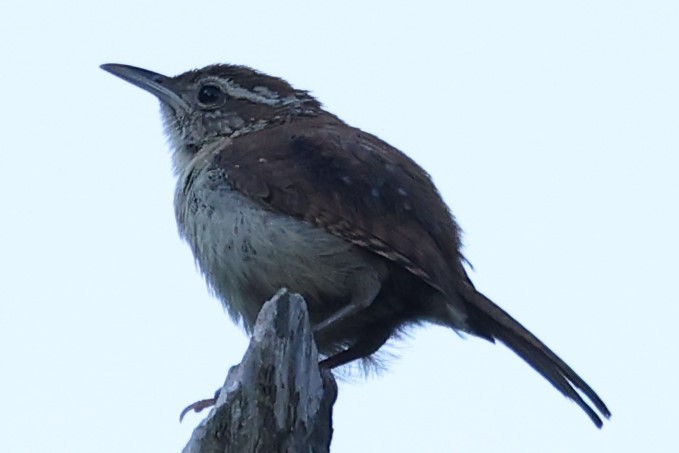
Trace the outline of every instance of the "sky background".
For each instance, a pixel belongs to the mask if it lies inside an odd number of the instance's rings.
[[[400,148],[428,170],[465,231],[465,254],[476,267],[471,276],[479,288],[522,322],[574,367],[601,394],[614,416],[599,432],[580,410],[507,349],[432,326],[413,331],[412,338],[391,348],[401,356],[384,376],[342,382],[334,414],[333,452],[600,452],[679,451],[676,434],[679,345],[675,333],[678,318],[679,192],[679,1],[613,1],[335,2],[131,1],[3,1],[0,7],[0,129],[3,139],[0,155],[0,449],[7,452],[179,452],[204,414],[190,415],[179,425],[179,410],[219,388],[230,366],[239,362],[248,341],[206,291],[189,251],[176,234],[172,204],[174,182],[155,98],[97,68],[102,63],[127,63],[171,75],[216,62],[246,64],[312,91],[334,114]]]

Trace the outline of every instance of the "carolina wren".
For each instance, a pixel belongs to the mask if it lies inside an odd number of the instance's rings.
[[[180,235],[188,243],[207,282],[234,320],[250,331],[262,304],[283,286],[305,297],[319,350],[326,358],[321,364],[333,368],[358,359],[367,360],[388,340],[410,326],[427,321],[507,345],[562,393],[584,410],[598,428],[603,424],[599,415],[577,392],[582,392],[601,415],[610,417],[609,410],[595,392],[571,368],[535,336],[475,288],[463,267],[459,228],[427,173],[405,154],[375,136],[348,125],[325,109],[306,91],[295,89],[285,81],[243,66],[215,65],[169,77],[131,66],[108,63],[101,68],[155,95],[160,100],[177,180],[174,204]]]

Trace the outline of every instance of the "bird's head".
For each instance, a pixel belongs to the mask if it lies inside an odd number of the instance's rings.
[[[101,68],[155,95],[161,101],[161,110],[165,126],[173,151],[174,172],[181,173],[198,149],[217,139],[242,135],[286,122],[300,116],[314,116],[321,111],[320,103],[307,92],[295,89],[283,79],[267,75],[245,66],[220,64],[186,72],[174,77],[165,76],[148,70],[122,64],[104,64]]]

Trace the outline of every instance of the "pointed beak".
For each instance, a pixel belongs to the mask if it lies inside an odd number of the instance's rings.
[[[172,88],[172,79],[166,76],[147,70],[133,66],[118,64],[102,64],[100,68],[140,88],[153,94],[162,102],[173,108],[177,111],[189,112],[189,104],[178,95]]]

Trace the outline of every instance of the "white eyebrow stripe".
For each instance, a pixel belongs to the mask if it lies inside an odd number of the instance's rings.
[[[228,95],[234,98],[248,100],[252,102],[268,105],[285,105],[298,104],[299,100],[293,96],[290,96],[286,98],[280,98],[278,93],[271,90],[264,86],[255,86],[252,90],[248,90],[235,83],[231,80],[227,80],[223,85],[225,90]]]

